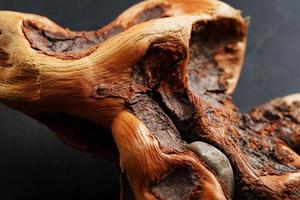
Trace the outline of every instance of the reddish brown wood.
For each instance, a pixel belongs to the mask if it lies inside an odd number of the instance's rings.
[[[106,157],[120,163],[122,190],[121,199],[235,199],[300,199],[300,160],[299,156],[300,128],[300,94],[277,99],[254,109],[250,113],[242,114],[234,104],[231,95],[236,86],[242,66],[246,44],[247,24],[238,11],[224,3],[214,0],[147,0],[131,7],[110,24],[96,31],[88,32],[74,32],[60,27],[46,18],[40,16],[21,13],[0,11],[0,101],[38,120],[53,130],[60,140],[73,147],[97,156]],[[192,148],[188,144],[196,141],[203,141],[195,145],[208,144]]]

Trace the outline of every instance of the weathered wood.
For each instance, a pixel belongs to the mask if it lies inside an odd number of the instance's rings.
[[[113,22],[97,31],[89,32],[74,32],[60,27],[46,18],[35,15],[4,11],[0,11],[0,101],[38,120],[51,128],[64,143],[97,156],[105,156],[120,161],[122,188],[121,199],[250,199],[300,199],[300,160],[299,156],[300,128],[300,96],[295,95],[275,100],[257,108],[246,114],[241,114],[232,101],[231,95],[237,84],[244,57],[247,26],[239,11],[232,8],[224,3],[214,0],[148,0],[135,5],[123,13]],[[197,141],[203,141],[194,144],[193,148],[188,144]]]

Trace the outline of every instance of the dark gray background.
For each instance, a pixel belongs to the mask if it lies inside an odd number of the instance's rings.
[[[116,167],[107,161],[94,159],[80,152],[74,150],[60,143],[48,129],[31,119],[0,104],[0,200],[30,199],[57,200],[82,199],[86,200],[99,199],[118,199],[118,177],[116,173]],[[300,17],[299,13],[300,7],[300,0],[285,1],[281,0],[227,0],[233,5],[243,11],[244,16],[251,16],[252,20],[249,30],[249,38],[247,54],[244,68],[239,85],[234,95],[234,99],[243,112],[254,106],[258,105],[278,96],[283,96],[291,93],[300,92],[300,68],[298,64],[300,60]],[[134,0],[76,0],[68,1],[54,0],[50,1],[44,0],[0,0],[0,10],[10,10],[35,13],[47,16],[59,24],[74,30],[90,30],[95,29],[109,22],[123,10],[138,1]]]

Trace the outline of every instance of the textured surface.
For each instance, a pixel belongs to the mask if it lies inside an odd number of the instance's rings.
[[[52,194],[57,194],[51,197],[57,199],[76,197],[83,199],[92,199],[96,197],[117,197],[114,186],[117,186],[117,178],[114,174],[115,184],[104,184],[112,179],[110,164],[100,161],[94,161],[90,158],[63,146],[56,141],[49,131],[26,117],[1,107],[1,120],[2,124],[0,128],[1,159],[0,166],[1,183],[0,192],[5,195],[0,199],[22,199],[26,197],[39,197],[44,199]],[[250,29],[248,53],[246,63],[238,89],[235,93],[236,102],[241,106],[243,110],[247,110],[254,105],[263,103],[267,100],[277,96],[283,96],[300,90],[299,69],[298,65],[299,57],[297,50],[300,45],[298,38],[300,28],[291,24],[297,24],[300,20],[296,13],[300,6],[300,2],[293,0],[288,4],[277,0],[273,1],[271,7],[268,0],[241,2],[232,0],[227,2],[232,4],[244,11],[245,15],[252,15],[252,21]],[[109,4],[98,1],[75,1],[72,6],[54,1],[50,3],[43,1],[28,3],[32,1],[7,1],[7,3],[0,2],[0,8],[38,13],[49,16],[60,24],[77,29],[94,29],[114,18],[119,12],[134,2],[120,1]],[[106,170],[102,172],[108,176],[99,174],[99,167]],[[98,17],[99,21],[89,20]],[[90,10],[83,14],[82,10]],[[46,178],[41,178],[42,174]],[[106,180],[101,180],[104,176]],[[36,196],[31,196],[34,192]],[[7,134],[12,132],[15,134]]]

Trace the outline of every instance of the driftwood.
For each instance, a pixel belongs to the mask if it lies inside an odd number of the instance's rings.
[[[238,11],[221,2],[213,0],[152,0],[139,3],[126,11],[110,24],[94,32],[74,32],[60,27],[46,18],[35,15],[0,11],[0,101],[30,116],[51,128],[63,142],[73,147],[98,156],[106,156],[120,163],[122,187],[121,199],[233,199],[300,199],[300,114],[300,94],[277,99],[254,109],[246,114],[241,114],[231,99],[231,95],[237,83],[242,66],[246,41],[247,24]]]

